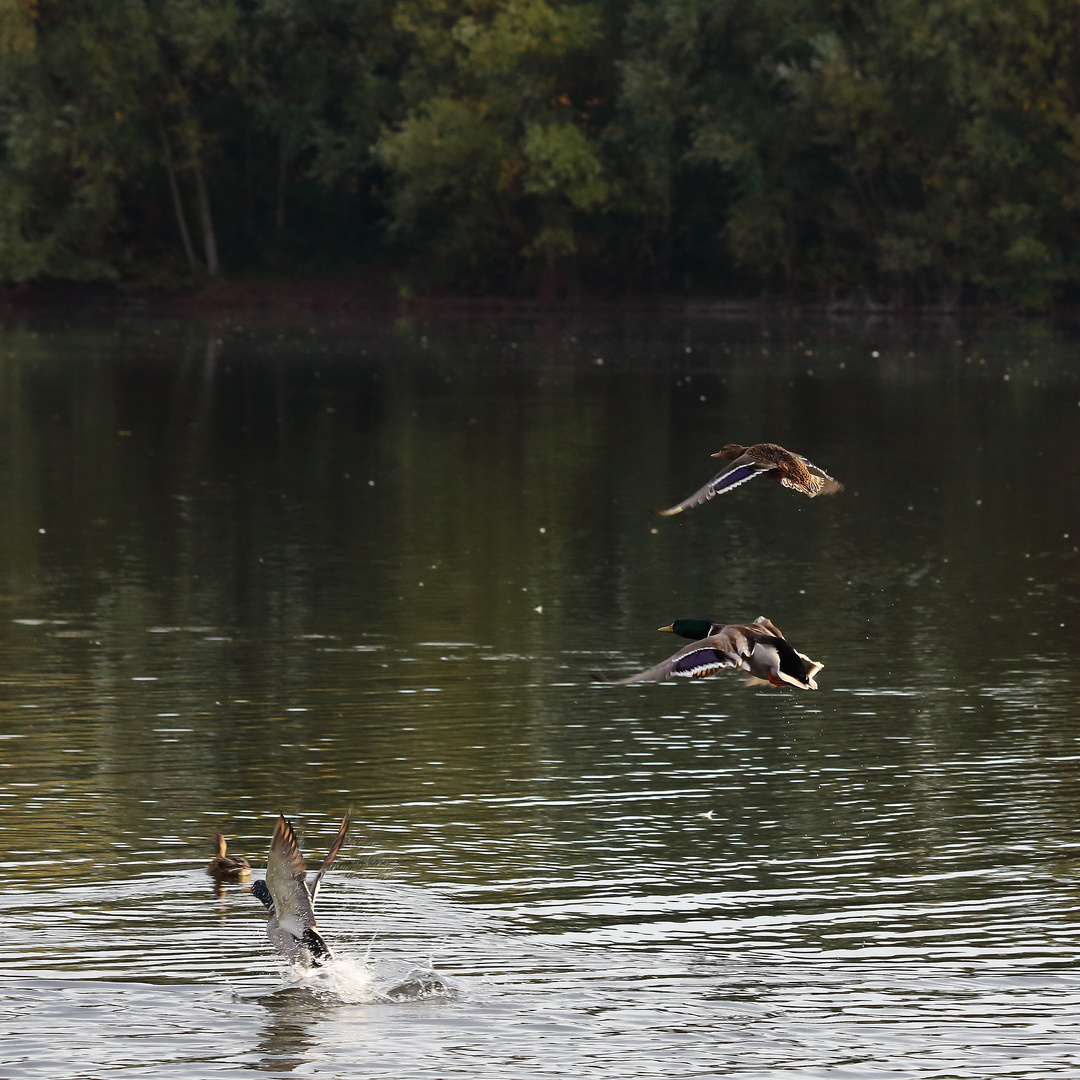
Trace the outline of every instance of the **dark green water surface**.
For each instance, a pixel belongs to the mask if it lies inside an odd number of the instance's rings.
[[[1080,336],[1043,322],[761,320],[657,314],[388,314],[383,317],[233,315],[216,321],[9,315],[0,336],[0,963],[0,1064],[10,1076],[203,1075],[698,1077],[1069,1076],[1080,1067]],[[238,886],[216,895],[203,871],[217,830],[260,871],[278,810],[294,818],[316,863],[348,806],[358,822],[320,897],[320,924],[341,962],[317,977],[285,972],[265,940],[261,907]],[[735,674],[655,686],[594,685],[656,663],[682,643],[654,629],[681,616],[744,622],[764,613],[823,667],[818,693],[743,687]],[[654,515],[707,480],[721,444],[767,440],[797,449],[847,485],[841,496],[811,500],[759,480],[672,520]]]

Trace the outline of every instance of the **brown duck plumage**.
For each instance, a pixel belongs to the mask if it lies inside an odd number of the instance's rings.
[[[782,486],[798,491],[812,498],[820,494],[832,494],[843,490],[843,485],[803,457],[773,443],[762,443],[747,447],[737,444],[728,444],[711,456],[726,459],[729,463],[696,492],[678,504],[659,512],[664,516],[670,516],[709,500],[759,475],[763,475]]]
[[[222,834],[215,834],[213,841],[215,845],[216,855],[207,868],[206,873],[219,880],[243,880],[250,876],[250,865],[245,858],[237,856],[227,856],[226,851],[226,840]]]

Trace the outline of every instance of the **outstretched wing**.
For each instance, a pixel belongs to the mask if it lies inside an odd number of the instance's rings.
[[[309,886],[309,891],[312,905],[313,907],[322,881],[324,876],[334,861],[343,843],[349,828],[351,820],[351,813],[347,812],[343,818],[335,839],[319,871]]]
[[[709,500],[717,495],[732,489],[766,471],[776,467],[773,463],[753,460],[746,453],[731,462],[695,493],[676,505],[658,512],[661,516],[670,516]]]
[[[297,939],[305,939],[306,932],[316,926],[311,897],[305,884],[306,873],[304,860],[292,826],[283,816],[279,815],[272,838],[267,861],[266,884],[272,899],[278,926]]]
[[[688,645],[666,660],[645,671],[623,679],[611,681],[611,685],[626,685],[650,682],[657,682],[676,677],[693,678],[704,678],[725,669],[741,667],[738,655],[732,652],[730,638],[726,630],[720,633]]]

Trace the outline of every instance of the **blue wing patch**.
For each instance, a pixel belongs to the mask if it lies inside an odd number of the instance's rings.
[[[733,666],[731,660],[723,653],[714,648],[706,647],[686,653],[673,662],[671,676],[682,677],[703,678],[711,675],[725,668]]]
[[[752,478],[762,470],[756,463],[748,463],[731,470],[716,478],[711,485],[713,495],[726,491]]]

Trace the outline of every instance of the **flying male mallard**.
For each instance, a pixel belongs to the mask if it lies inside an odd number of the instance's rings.
[[[798,491],[812,498],[820,494],[832,494],[843,490],[843,485],[803,457],[772,443],[761,443],[750,447],[734,444],[726,445],[711,457],[726,459],[729,463],[706,484],[692,495],[678,504],[658,512],[663,516],[671,516],[710,499],[762,474],[785,487]]]
[[[342,845],[350,823],[350,814],[346,813],[324,863],[311,883],[307,886],[305,862],[291,823],[279,814],[269,849],[265,881],[255,881],[250,890],[268,909],[267,934],[276,949],[291,962],[309,966],[319,966],[333,959],[333,952],[317,931],[314,913],[314,905],[322,879],[330,867]]]
[[[688,637],[702,636],[663,662],[645,671],[623,679],[610,681],[613,686],[662,681],[674,677],[704,678],[726,669],[733,668],[778,687],[790,686],[802,689],[818,689],[814,676],[825,666],[794,650],[780,631],[767,617],[760,616],[751,624],[722,625],[701,620],[678,620],[660,630]]]

